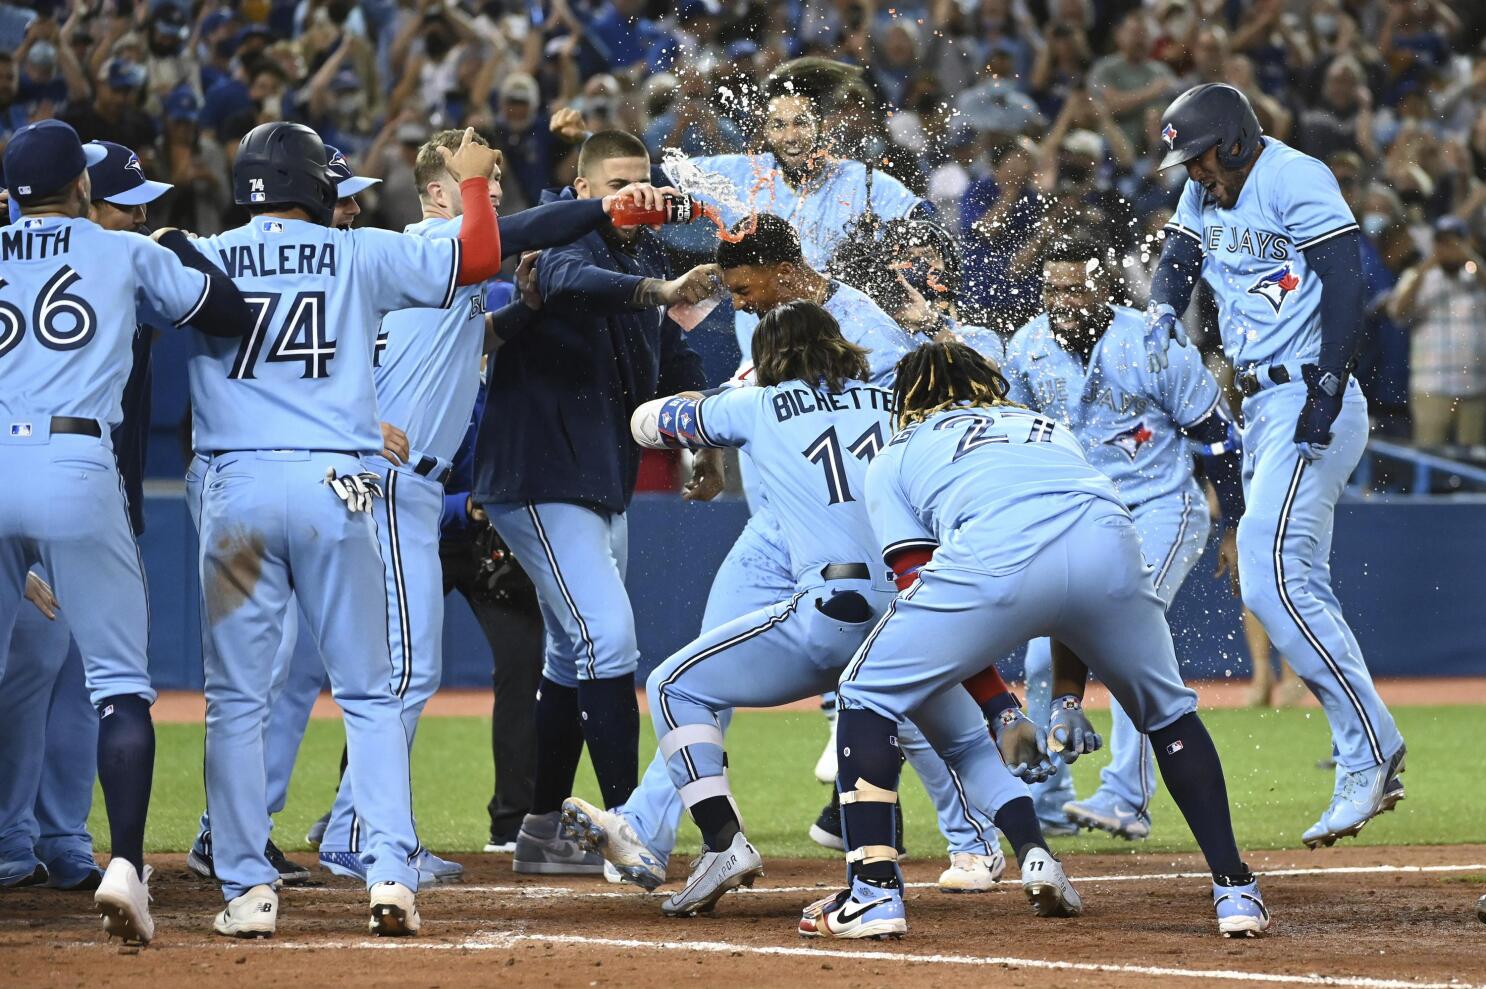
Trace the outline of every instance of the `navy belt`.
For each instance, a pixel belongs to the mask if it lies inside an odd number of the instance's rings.
[[[845,564],[836,563],[827,565],[821,570],[821,577],[825,580],[843,580],[847,579],[866,580],[871,580],[871,573],[867,565],[859,563]]]
[[[1300,380],[1299,370],[1303,365],[1287,363],[1277,363],[1266,366],[1252,367],[1239,373],[1236,379],[1237,386],[1243,397],[1250,397],[1269,387],[1290,383],[1295,380]]]
[[[419,476],[430,477],[437,468],[439,461],[435,458],[424,455],[417,464],[412,466],[413,472]],[[452,476],[452,466],[445,469],[433,478],[441,484],[447,484]]]
[[[67,416],[52,416],[50,422],[50,431],[52,435],[67,434],[85,435],[101,439],[102,433],[101,426],[96,419]]]

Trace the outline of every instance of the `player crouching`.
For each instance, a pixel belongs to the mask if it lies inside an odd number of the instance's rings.
[[[1179,676],[1169,629],[1128,512],[1110,482],[1089,465],[1075,436],[1051,420],[1006,401],[1008,382],[993,366],[964,344],[934,342],[900,360],[894,393],[899,433],[868,469],[866,500],[877,537],[903,591],[845,669],[839,687],[838,743],[839,777],[851,888],[806,908],[799,929],[806,936],[859,937],[907,930],[892,818],[901,764],[895,736],[899,722],[911,717],[962,780],[969,800],[991,814],[1021,862],[1023,888],[1039,916],[1070,916],[1081,912],[1081,902],[1044,842],[1027,788],[1008,772],[985,730],[980,711],[960,684],[1030,638],[1048,634],[1068,648],[1055,651],[1055,694],[1064,695],[1055,722],[1075,747],[1094,746],[1079,703],[1087,673],[1067,652],[1088,663],[1153,743],[1169,791],[1191,827],[1212,871],[1219,929],[1225,935],[1262,933],[1271,922],[1255,881],[1235,847],[1219,756],[1195,711],[1196,697]],[[979,744],[959,745],[958,739],[975,735]]]

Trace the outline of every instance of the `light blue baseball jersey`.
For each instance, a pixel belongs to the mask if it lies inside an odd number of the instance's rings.
[[[206,301],[208,281],[203,273],[186,267],[171,251],[136,233],[107,231],[88,220],[57,217],[32,217],[0,230],[0,417],[16,437],[46,426],[33,421],[57,415],[98,419],[113,428],[122,421],[121,396],[132,365],[131,349],[136,329],[136,303],[142,301],[177,325],[189,322]]]
[[[1044,413],[1070,428],[1081,442],[1089,463],[1111,479],[1128,505],[1133,506],[1193,486],[1193,452],[1189,440],[1179,431],[1207,417],[1217,407],[1220,391],[1196,347],[1170,347],[1168,367],[1154,373],[1148,369],[1144,313],[1114,305],[1112,321],[1093,349],[1086,367],[1082,357],[1064,348],[1056,339],[1044,312],[1019,329],[1011,340],[1002,369],[1012,387],[1008,398]]]
[[[805,260],[814,267],[823,268],[856,219],[869,210],[884,220],[905,216],[922,201],[898,180],[880,169],[873,170],[869,192],[866,165],[856,160],[830,159],[798,187],[790,185],[771,152],[758,154],[734,154],[691,158],[690,165],[727,181],[735,193],[723,200],[709,194],[708,188],[689,188],[685,191],[719,207],[722,221],[730,226],[752,213],[771,213],[789,221],[798,233]],[[669,161],[660,166],[674,183],[686,169]]]
[[[797,380],[776,385],[728,389],[701,400],[671,399],[660,409],[661,434],[672,433],[690,447],[736,447],[747,453],[757,470],[786,542],[794,576],[799,581],[831,563],[866,563],[878,573],[877,582],[884,583],[887,575],[874,565],[879,553],[863,503],[868,465],[883,449],[891,435],[892,393],[884,389],[851,381],[838,393]]]
[[[1321,341],[1320,303],[1323,285],[1304,259],[1305,249],[1358,228],[1330,169],[1322,162],[1267,136],[1233,209],[1223,209],[1212,202],[1199,184],[1188,179],[1167,231],[1194,238],[1203,250],[1202,275],[1214,291],[1219,308],[1219,325],[1225,353],[1236,367],[1291,361],[1314,361],[1319,357]]]
[[[899,433],[868,469],[866,493],[870,518],[885,559],[902,549],[933,549],[935,568],[958,568],[999,575],[1017,571],[1075,524],[1093,502],[1101,500],[1123,507],[1113,483],[1089,464],[1076,437],[1044,415],[1016,407],[1002,406],[993,408],[965,407],[939,412]]]
[[[453,304],[445,308],[400,310],[384,316],[376,343],[374,379],[380,419],[403,429],[413,450],[443,460],[452,461],[467,430],[479,384],[479,363],[485,340],[484,283],[455,288]],[[433,239],[457,239],[462,219],[428,218],[406,227],[404,233]]]
[[[222,341],[197,335],[189,370],[194,416],[193,446],[198,450],[308,449],[370,453],[382,449],[372,368],[377,328],[383,316],[395,309],[449,307],[456,297],[460,255],[458,239],[408,236],[375,229],[340,230],[301,220],[257,216],[244,226],[194,242],[203,254],[232,278],[257,316],[253,331],[241,340]]]
[[[1001,369],[1006,358],[1006,343],[999,332],[986,327],[951,322],[950,329],[962,341]]]

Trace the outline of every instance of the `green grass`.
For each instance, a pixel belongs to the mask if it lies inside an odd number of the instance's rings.
[[[1314,765],[1330,749],[1326,723],[1319,711],[1289,710],[1261,712],[1226,709],[1203,715],[1222,753],[1238,839],[1244,848],[1294,848],[1329,798],[1333,774]],[[1477,764],[1481,707],[1407,707],[1395,711],[1409,745],[1406,800],[1398,810],[1369,825],[1356,843],[1385,845],[1486,842],[1486,804]],[[731,777],[752,838],[767,854],[829,857],[830,853],[811,843],[806,832],[828,793],[810,774],[825,739],[825,722],[815,712],[760,712],[738,716],[730,732]],[[420,727],[414,762],[415,808],[423,842],[443,854],[479,850],[487,835],[486,807],[492,781],[488,718],[427,718]],[[151,851],[185,851],[193,840],[202,803],[202,725],[158,725],[157,765],[147,844]],[[303,849],[306,827],[327,809],[333,796],[342,741],[339,721],[314,721],[306,738],[286,809],[276,825],[276,839],[285,850]],[[1153,837],[1138,846],[1108,838],[1061,839],[1059,851],[1194,851],[1190,835],[1164,790],[1155,802]],[[935,857],[944,853],[931,806],[912,772],[904,772],[903,796],[911,855]],[[1090,793],[1108,756],[1102,751],[1075,764],[1076,783],[1081,796]],[[596,800],[598,790],[586,761],[578,779],[578,794]],[[101,851],[107,831],[100,798],[95,799],[92,825]],[[682,852],[695,850],[697,834],[689,823],[683,826]],[[641,749],[648,758],[655,744],[647,722]],[[1094,721],[1107,729],[1108,714],[1094,713]]]

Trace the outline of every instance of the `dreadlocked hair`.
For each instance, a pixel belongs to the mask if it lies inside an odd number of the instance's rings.
[[[937,412],[960,406],[992,407],[997,406],[1020,407],[1006,399],[1010,389],[1008,381],[993,363],[962,342],[928,342],[901,358],[895,369],[894,401],[897,429],[902,429],[920,422]]]
[[[752,356],[755,367],[754,376],[759,385],[766,386],[797,380],[812,383],[824,382],[831,392],[840,392],[847,380],[866,380],[870,374],[867,350],[848,341],[842,335],[838,323],[828,311],[813,302],[796,301],[783,304],[768,312],[757,325],[752,340]]]

